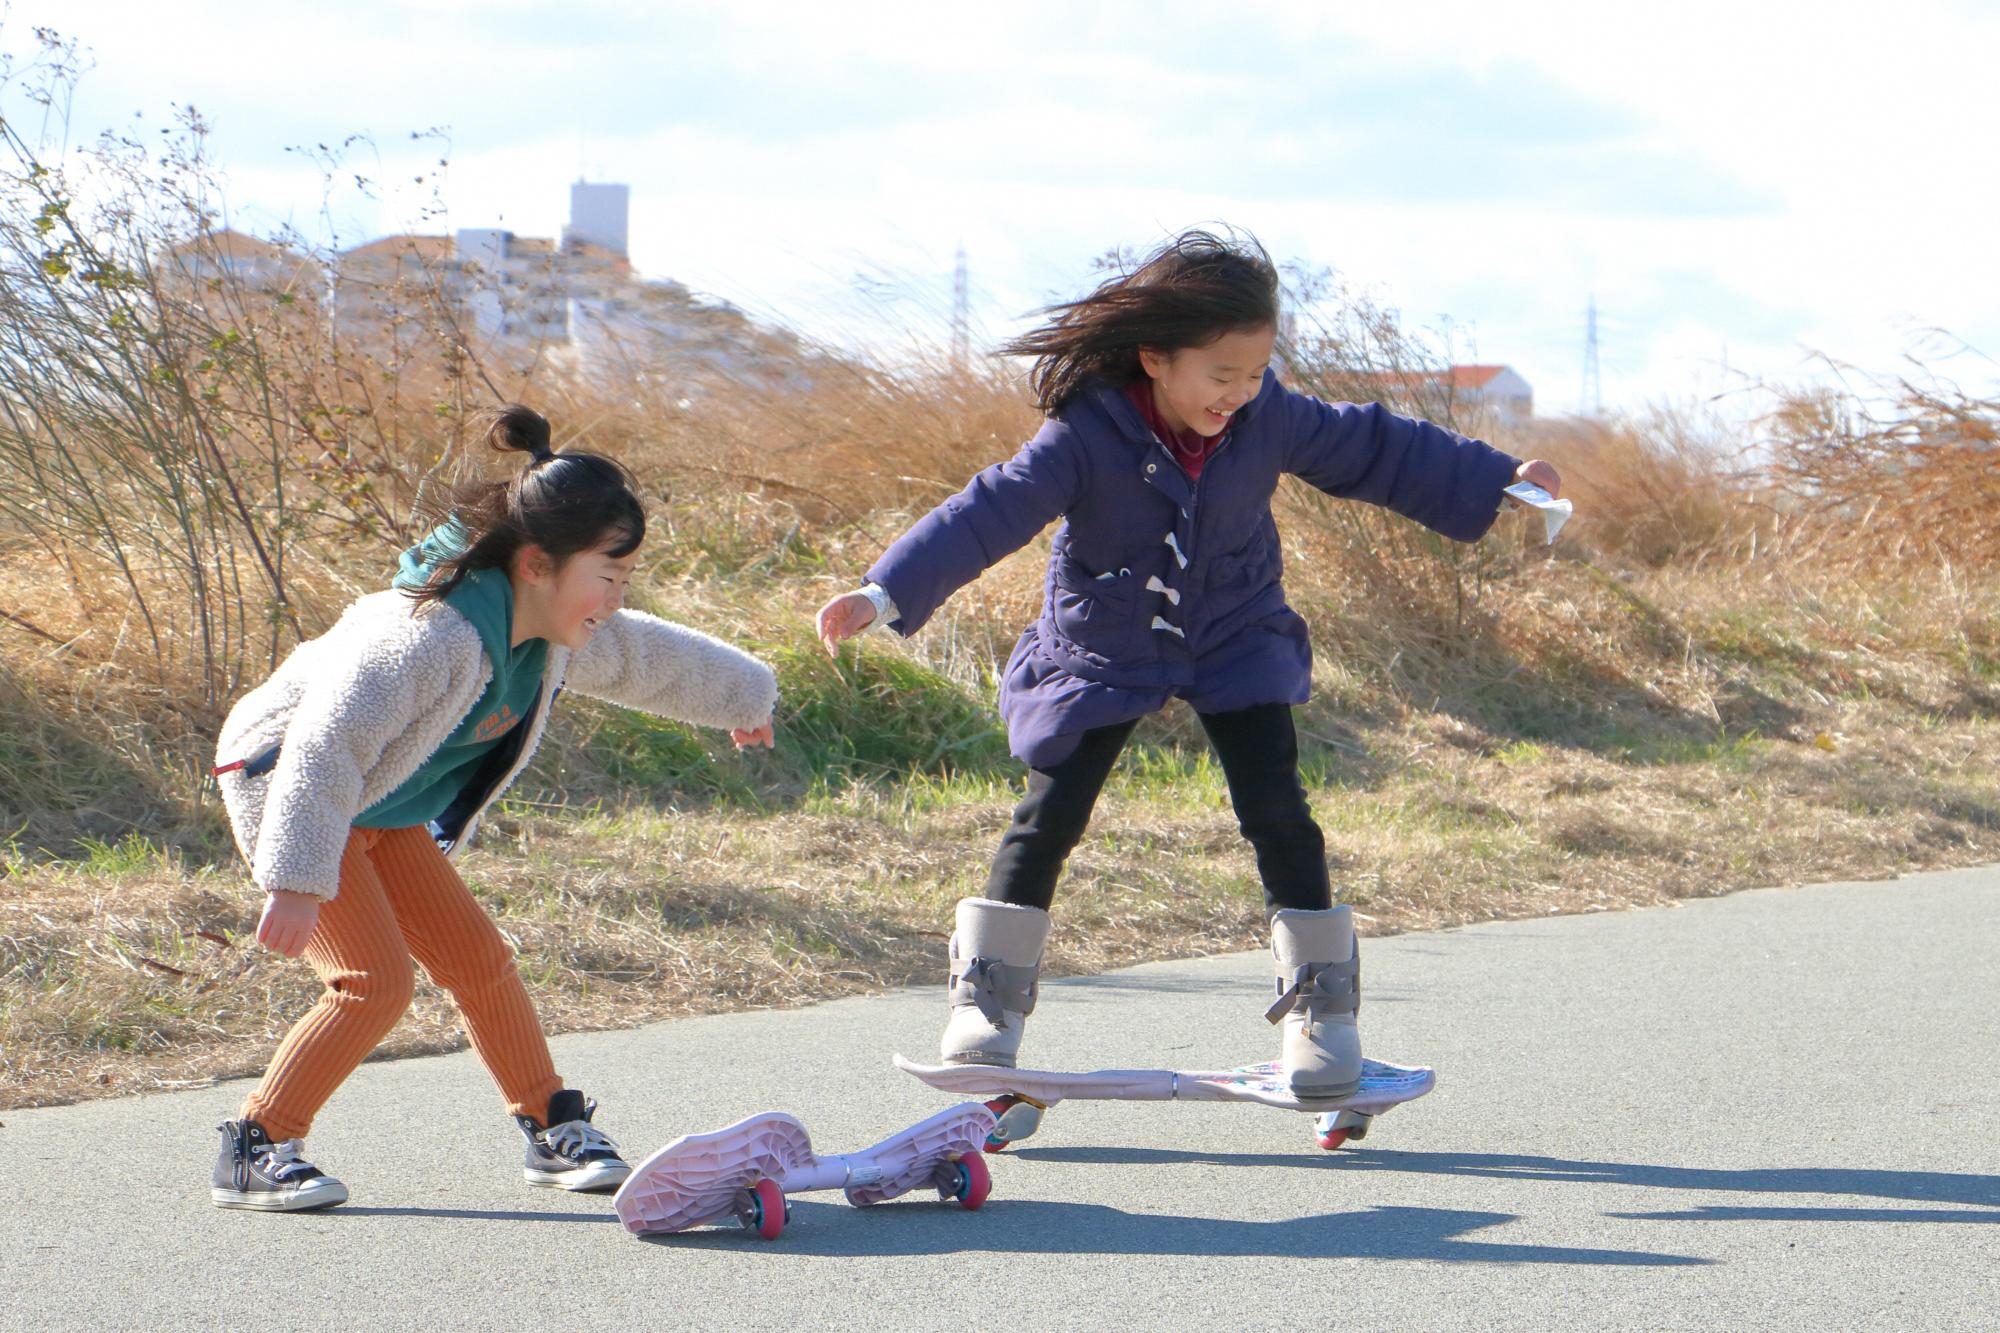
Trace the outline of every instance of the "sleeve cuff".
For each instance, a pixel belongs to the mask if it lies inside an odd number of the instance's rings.
[[[876,615],[863,632],[882,627],[899,618],[900,614],[886,589],[876,583],[871,582],[864,585],[859,591],[873,606]]]

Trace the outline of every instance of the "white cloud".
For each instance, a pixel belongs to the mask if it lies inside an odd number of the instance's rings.
[[[852,274],[870,267],[913,275],[912,320],[944,289],[954,247],[966,243],[989,326],[1088,283],[1092,255],[1218,217],[1253,227],[1279,255],[1336,266],[1426,326],[1444,317],[1477,333],[1479,354],[1523,368],[1550,407],[1574,403],[1581,369],[1583,304],[1594,289],[1603,312],[1606,394],[1627,401],[1699,388],[1711,358],[1771,374],[1793,370],[1807,344],[1874,366],[1892,363],[1914,327],[1933,323],[2000,344],[1988,294],[2000,286],[2000,259],[1985,238],[1994,193],[1980,155],[2000,137],[2000,107],[1985,67],[2000,18],[1968,5],[1693,0],[1666,10],[1573,2],[1510,7],[1442,0],[1413,11],[1317,4],[1087,6],[698,5],[470,0],[307,6],[224,0],[64,0],[53,16],[17,0],[13,31],[50,17],[97,45],[101,61],[83,108],[106,119],[189,99],[211,110],[241,213],[309,221],[320,197],[312,175],[278,150],[366,128],[378,136],[385,183],[424,173],[430,154],[400,136],[433,123],[454,126],[447,194],[456,222],[551,235],[562,224],[568,182],[585,171],[634,184],[634,257],[642,267],[759,307],[852,322]],[[385,231],[417,215],[426,191],[400,184],[376,205],[346,195],[350,226]]]

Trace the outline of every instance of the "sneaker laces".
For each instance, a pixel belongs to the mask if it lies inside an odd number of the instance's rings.
[[[302,1140],[291,1139],[280,1142],[273,1142],[253,1154],[260,1170],[274,1180],[283,1180],[298,1172],[317,1170],[311,1163],[301,1158]]]
[[[615,1143],[587,1120],[576,1119],[551,1127],[544,1132],[543,1140],[551,1150],[564,1157],[578,1161],[597,1155],[619,1156]]]

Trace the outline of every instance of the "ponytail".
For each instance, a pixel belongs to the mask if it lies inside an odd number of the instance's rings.
[[[419,604],[443,599],[473,571],[510,566],[516,553],[529,544],[543,549],[559,567],[575,554],[599,549],[616,558],[632,554],[644,540],[646,521],[631,474],[614,459],[580,450],[554,451],[548,419],[525,405],[512,404],[482,414],[487,442],[494,451],[527,454],[530,460],[510,480],[466,483],[453,487],[442,505],[418,505],[418,522],[425,527],[448,526],[458,553],[435,565],[427,582],[409,593]]]

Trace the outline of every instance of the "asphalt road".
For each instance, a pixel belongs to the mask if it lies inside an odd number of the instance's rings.
[[[976,1214],[918,1196],[859,1211],[829,1193],[800,1196],[785,1236],[763,1243],[732,1227],[643,1241],[618,1226],[606,1200],[527,1189],[519,1178],[519,1138],[470,1055],[366,1065],[323,1111],[310,1155],[350,1185],[351,1204],[322,1214],[272,1216],[216,1211],[206,1199],[217,1122],[234,1112],[244,1085],[0,1115],[0,1325],[9,1328],[835,1328],[1151,1326],[1993,1328],[2000,1312],[2000,868],[1753,893],[1664,909],[1485,925],[1365,944],[1363,1040],[1374,1055],[1438,1067],[1439,1090],[1380,1119],[1366,1143],[1328,1155],[1310,1143],[1310,1118],[1250,1105],[1065,1103],[1035,1138],[993,1161],[994,1197]],[[941,1001],[927,988],[797,1010],[699,1019],[557,1041],[558,1068],[603,1103],[600,1120],[636,1158],[672,1137],[775,1108],[803,1118],[821,1152],[852,1151],[951,1103],[889,1066],[890,1052],[931,1053]],[[1220,1067],[1268,1057],[1263,957],[1236,955],[1047,985],[1029,1039],[1040,1064]]]

